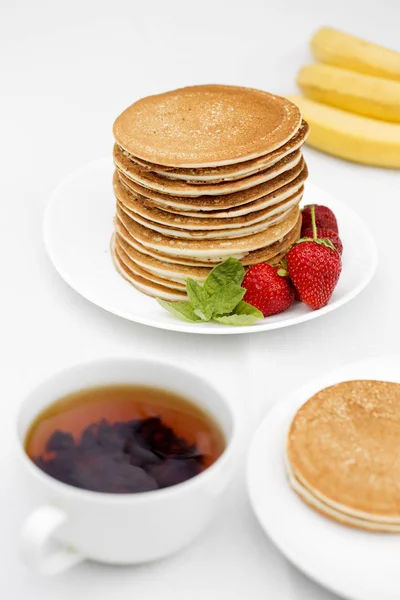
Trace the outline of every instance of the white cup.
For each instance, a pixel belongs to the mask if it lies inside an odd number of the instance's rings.
[[[202,377],[182,368],[164,362],[126,358],[112,358],[79,365],[57,374],[32,391],[22,404],[17,421],[18,453],[24,474],[28,478],[29,496],[32,501],[33,511],[23,525],[21,537],[21,552],[26,563],[43,574],[52,575],[61,572],[86,559],[115,564],[135,564],[162,558],[181,549],[195,538],[206,526],[214,514],[231,476],[236,434],[233,413],[226,399]],[[164,388],[185,396],[212,414],[224,432],[226,439],[226,449],[213,465],[192,479],[168,488],[136,494],[120,494],[102,493],[75,488],[50,477],[36,466],[24,452],[24,439],[32,421],[44,408],[58,399],[75,391],[109,384],[141,384]]]

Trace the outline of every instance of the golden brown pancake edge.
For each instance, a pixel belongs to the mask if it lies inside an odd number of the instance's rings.
[[[232,164],[249,160],[269,153],[283,145],[295,135],[301,124],[301,116],[298,107],[286,99],[260,90],[235,86],[217,85],[204,85],[187,87],[140,99],[125,110],[115,121],[113,131],[117,143],[129,153],[149,162],[174,167],[211,167]]]

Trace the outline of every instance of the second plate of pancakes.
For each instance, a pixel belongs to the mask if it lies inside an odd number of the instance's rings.
[[[302,203],[315,203],[328,205],[337,216],[344,247],[342,274],[329,305],[317,311],[312,311],[303,304],[297,302],[286,312],[263,319],[251,326],[231,327],[216,323],[189,323],[176,319],[161,307],[155,299],[135,289],[126,279],[130,272],[134,272],[140,280],[140,269],[154,273],[153,286],[167,278],[174,282],[178,300],[182,293],[182,283],[188,275],[202,281],[206,267],[183,258],[168,271],[168,261],[159,261],[149,252],[144,255],[141,247],[134,248],[128,228],[133,226],[132,219],[128,219],[130,211],[136,210],[135,240],[147,234],[148,229],[139,222],[146,223],[146,206],[134,206],[135,199],[114,179],[119,196],[118,219],[115,220],[115,199],[112,186],[113,168],[111,159],[101,159],[88,165],[71,175],[54,190],[47,206],[44,219],[44,238],[49,257],[62,278],[81,295],[101,308],[126,319],[158,328],[200,334],[239,334],[281,328],[319,317],[343,305],[361,292],[373,276],[377,262],[375,245],[371,234],[361,219],[343,202],[307,182]],[[259,207],[245,216],[238,214],[238,223],[252,231],[252,235],[241,239],[274,234],[274,229],[281,230],[279,218],[285,206],[272,205],[263,214],[264,207]],[[290,205],[299,201],[291,184],[286,195],[280,188],[281,202],[286,205],[288,232],[279,231],[276,246],[269,244],[267,249],[276,257],[279,253],[279,247],[290,247],[290,236],[297,240],[296,214],[291,213]],[[118,226],[119,252],[132,269],[121,277],[113,262],[112,237],[115,221]],[[190,241],[196,244],[196,253],[201,252],[202,244],[209,250],[211,241],[217,251],[230,240],[218,237],[218,219],[213,218],[212,240]],[[155,235],[159,253],[165,236],[162,231],[174,226],[173,217],[165,222],[165,210],[161,210],[157,222]],[[249,264],[268,260],[268,256],[248,247]],[[205,227],[204,231],[207,236],[207,217],[202,217],[203,225],[194,217],[188,216],[185,227]],[[266,230],[258,230],[259,223],[265,223],[266,217],[272,225]],[[229,223],[233,232],[236,223],[234,215]],[[188,242],[185,238],[175,244],[185,246]],[[297,191],[303,193],[301,181]]]
[[[385,393],[389,394],[388,409],[383,416],[392,421],[394,433],[398,422],[391,419],[393,405],[398,406],[398,394],[391,394],[390,387],[400,383],[400,355],[378,357],[347,365],[305,385],[287,398],[276,398],[277,403],[267,415],[254,436],[249,452],[247,470],[247,484],[251,505],[262,528],[279,550],[298,568],[311,578],[332,591],[350,600],[397,600],[400,596],[400,581],[398,563],[399,533],[378,533],[344,525],[309,506],[292,488],[287,475],[288,464],[287,457],[288,435],[292,430],[295,415],[303,416],[302,411],[311,397],[317,399],[323,389],[328,394],[330,386],[347,382],[358,385],[363,381],[363,387],[360,391],[360,406],[372,401],[367,388],[369,382],[373,387],[376,382],[394,382],[386,385]],[[389,445],[387,436],[379,444],[381,421],[379,413],[373,415],[377,422],[377,430],[373,433],[366,427],[365,412],[361,410],[354,416],[353,429],[367,441],[373,434],[376,443],[374,452],[370,452],[370,460],[379,467],[380,452]],[[332,430],[328,437],[333,440],[332,433],[337,432],[343,446],[349,444],[354,433],[344,425],[331,422]],[[320,482],[324,484],[329,481],[335,467],[333,459]],[[364,488],[363,492],[358,491],[360,501],[365,504],[371,500]],[[398,456],[398,442],[393,435],[392,456]],[[389,482],[397,491],[392,499],[398,502],[398,481]],[[337,420],[346,415],[331,413]],[[392,466],[383,473],[382,482]],[[331,459],[336,453],[336,449],[332,447]],[[320,458],[327,463],[326,457]]]

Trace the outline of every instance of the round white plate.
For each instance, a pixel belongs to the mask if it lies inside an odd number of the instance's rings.
[[[201,334],[236,334],[262,331],[284,327],[319,317],[341,306],[356,296],[368,283],[376,270],[377,257],[373,238],[363,222],[348,206],[307,182],[306,186],[305,203],[325,204],[333,209],[337,216],[344,248],[342,276],[328,306],[316,311],[309,310],[303,303],[295,303],[288,311],[262,320],[252,326],[232,327],[214,323],[189,323],[176,319],[161,307],[156,300],[141,293],[119,275],[115,269],[110,255],[110,239],[112,234],[115,203],[112,187],[112,177],[113,167],[110,159],[102,159],[86,166],[68,177],[53,191],[45,212],[44,221],[44,241],[50,258],[61,277],[76,291],[91,302],[116,315],[143,324],[164,329]]]
[[[267,415],[255,435],[250,448],[247,469],[247,482],[250,501],[257,518],[263,529],[280,550],[294,565],[320,584],[342,596],[351,600],[398,600],[400,596],[400,535],[368,533],[338,524],[320,515],[304,503],[291,489],[286,478],[284,459],[286,436],[290,423],[297,409],[317,391],[332,384],[351,379],[374,379],[400,382],[400,355],[372,359],[349,365],[303,387],[284,402],[279,402]]]

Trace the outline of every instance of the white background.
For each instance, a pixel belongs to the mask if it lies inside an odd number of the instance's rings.
[[[1,376],[0,439],[0,595],[8,600],[83,599],[87,597],[141,600],[217,599],[332,600],[333,596],[312,583],[288,565],[261,532],[248,506],[244,477],[245,454],[252,433],[269,407],[295,388],[323,372],[353,360],[399,350],[399,172],[356,166],[307,149],[306,154],[312,181],[339,196],[362,215],[375,234],[380,256],[379,271],[370,285],[354,302],[323,318],[296,327],[249,336],[203,337],[153,330],[118,319],[89,304],[63,284],[46,257],[41,236],[42,213],[49,191],[68,173],[88,161],[112,153],[112,120],[128,105],[141,96],[195,83],[224,83],[246,85],[280,93],[294,92],[297,68],[311,60],[307,42],[315,29],[328,23],[399,50],[400,4],[395,0],[325,1],[321,0],[173,1],[22,1],[0,0],[0,354]],[[116,569],[87,564],[50,582],[29,574],[15,559],[2,532],[6,526],[19,499],[9,497],[3,479],[11,446],[13,421],[19,402],[31,387],[55,371],[78,361],[114,354],[143,355],[168,358],[201,371],[227,391],[241,415],[243,453],[225,507],[210,529],[187,551],[164,562],[140,568]],[[285,519],[284,507],[276,519]]]

